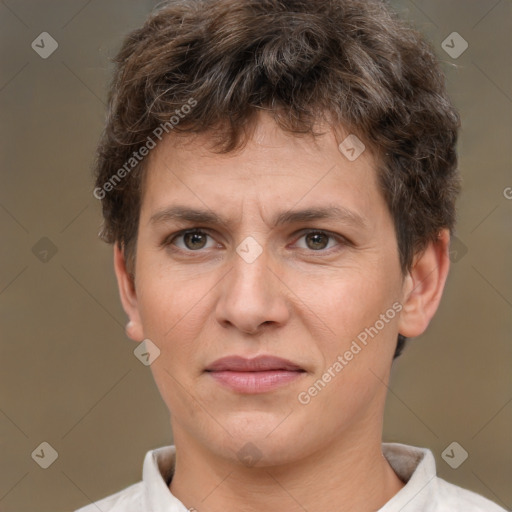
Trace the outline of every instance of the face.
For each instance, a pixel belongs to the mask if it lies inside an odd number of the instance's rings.
[[[140,218],[133,289],[128,286],[121,253],[117,252],[116,265],[124,306],[131,319],[129,334],[134,340],[150,339],[161,352],[150,368],[170,413],[175,439],[205,447],[217,455],[236,461],[251,442],[267,464],[292,462],[295,457],[328,448],[341,439],[367,438],[380,430],[388,375],[398,334],[408,307],[403,308],[412,288],[412,279],[402,277],[392,217],[378,188],[375,163],[368,150],[351,162],[337,148],[342,138],[331,131],[316,140],[283,133],[270,119],[262,115],[248,144],[239,152],[219,155],[209,151],[207,134],[185,140],[169,137],[153,151],[146,176]],[[287,360],[291,365],[268,360],[251,373],[232,363],[213,365],[229,355],[251,360],[266,355]]]

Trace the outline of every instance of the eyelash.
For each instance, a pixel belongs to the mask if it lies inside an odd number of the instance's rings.
[[[172,246],[171,250],[191,255],[195,253],[200,254],[205,251],[202,249],[195,250],[182,249],[174,245],[173,242],[177,239],[188,234],[198,233],[206,235],[213,239],[213,236],[209,233],[207,229],[199,228],[193,228],[179,231],[168,236],[162,241],[161,246],[169,248]],[[328,249],[321,249],[317,250],[307,249],[300,249],[306,251],[314,254],[318,253],[322,255],[328,255],[335,251],[340,250],[339,246],[344,246],[351,245],[350,241],[344,237],[327,231],[316,229],[310,229],[301,232],[301,234],[297,241],[309,234],[322,234],[328,236],[329,238],[337,241],[339,245]]]

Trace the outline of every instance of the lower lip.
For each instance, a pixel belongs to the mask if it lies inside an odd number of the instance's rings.
[[[247,372],[233,371],[213,371],[208,373],[219,383],[235,391],[242,393],[261,393],[274,390],[287,384],[301,377],[306,372],[296,371],[276,370],[272,371]]]

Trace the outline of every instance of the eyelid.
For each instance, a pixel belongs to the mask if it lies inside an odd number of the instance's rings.
[[[187,234],[197,232],[208,236],[213,239],[214,239],[209,229],[200,227],[195,227],[193,228],[189,228],[178,231],[171,234],[165,237],[160,244],[161,248],[162,247],[173,245],[174,240],[183,236]],[[200,250],[196,251],[188,250],[187,252],[200,252]],[[182,250],[184,249],[177,248],[177,250]]]
[[[311,233],[319,233],[324,234],[331,238],[335,239],[338,243],[338,245],[352,245],[352,242],[342,235],[324,229],[316,228],[305,228],[293,234],[294,240],[295,238],[294,244],[301,238]],[[170,235],[164,238],[160,245],[160,246],[164,247],[172,245],[175,239],[190,233],[198,232],[206,235],[213,239],[214,237],[208,228],[196,227],[181,230]],[[312,253],[327,254],[332,251],[337,250],[335,246],[328,249],[323,249],[318,251],[299,248],[302,250],[307,251]],[[175,246],[174,247],[179,251],[190,253],[199,253],[204,251],[201,249],[195,251],[191,250],[185,250]]]
[[[317,228],[308,228],[301,230],[294,235],[296,238],[294,244],[300,239],[305,236],[312,233],[318,233],[323,234],[337,241],[339,246],[353,245],[347,238],[342,235],[332,232],[328,230]],[[332,247],[328,249],[316,250],[301,249],[306,250],[311,253],[328,254],[333,251],[337,250],[337,247]]]

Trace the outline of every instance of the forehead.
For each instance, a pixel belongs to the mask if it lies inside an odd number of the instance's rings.
[[[222,155],[212,151],[212,135],[208,133],[188,136],[168,136],[151,153],[145,176],[141,216],[149,219],[159,212],[172,206],[189,204],[202,210],[212,209],[227,215],[232,214],[238,218],[242,206],[253,206],[275,219],[277,211],[288,210],[295,206],[304,209],[330,205],[338,208],[362,221],[384,205],[377,183],[375,159],[367,148],[356,159],[350,159],[352,153],[346,153],[347,143],[339,144],[344,141],[352,142],[350,132],[324,127],[320,137],[300,136],[282,131],[269,116],[261,115],[246,144],[240,149]],[[361,146],[353,148],[360,152]]]

